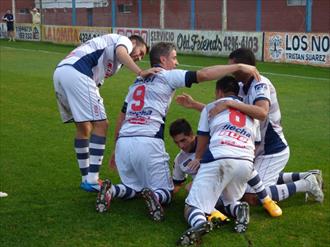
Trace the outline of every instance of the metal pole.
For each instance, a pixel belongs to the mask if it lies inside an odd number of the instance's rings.
[[[142,28],[142,0],[138,0],[138,18],[139,28]]]
[[[72,26],[76,26],[76,1],[74,0],[72,0]]]
[[[195,0],[191,0],[191,14],[190,12],[191,16],[191,20],[190,18],[191,24],[191,30],[194,30],[195,28]]]
[[[164,29],[164,0],[160,0],[160,28],[163,29]]]
[[[256,31],[259,32],[261,31],[261,0],[257,0],[256,11]]]
[[[311,32],[312,30],[312,0],[306,0],[306,18],[305,16],[306,22],[305,20],[306,24],[306,32]]]
[[[16,16],[15,18],[16,9],[15,4],[15,0],[12,0],[12,14],[14,18],[14,19],[16,23]]]
[[[227,0],[223,0],[222,13],[222,31],[226,31],[227,29]]]
[[[116,26],[116,0],[112,0],[112,28],[115,28]]]

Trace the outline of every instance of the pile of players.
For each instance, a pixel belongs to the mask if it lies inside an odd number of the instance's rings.
[[[248,49],[240,48],[229,54],[229,64],[206,67],[196,71],[176,69],[178,62],[175,44],[162,42],[153,45],[149,53],[151,69],[141,70],[135,63],[146,55],[148,50],[145,42],[141,37],[134,35],[129,38],[115,34],[108,34],[93,39],[78,47],[59,63],[54,73],[54,83],[58,104],[63,122],[75,122],[76,132],[74,145],[82,178],[80,188],[90,192],[98,192],[95,209],[99,212],[106,212],[114,198],[129,199],[140,196],[145,200],[150,217],[156,221],[162,221],[164,217],[163,205],[171,202],[173,196],[185,182],[188,175],[192,175],[192,183],[185,185],[189,192],[185,202],[184,215],[190,227],[178,239],[177,245],[189,245],[200,241],[204,234],[226,223],[232,218],[234,222],[234,230],[240,233],[246,231],[249,221],[249,205],[261,204],[272,217],[282,216],[282,211],[275,201],[281,201],[298,192],[302,192],[319,202],[323,201],[321,170],[311,170],[306,172],[292,173],[283,172],[289,158],[289,147],[284,137],[281,125],[281,115],[275,88],[269,79],[259,74],[253,52]],[[116,165],[121,180],[120,184],[112,184],[109,179],[102,181],[98,177],[104,154],[108,125],[107,116],[99,89],[105,79],[117,73],[123,65],[137,75],[135,82],[130,86],[117,121],[115,132],[115,150],[112,157],[111,163]],[[175,120],[169,127],[170,135],[181,150],[175,159],[172,176],[164,141],[165,119],[176,89],[185,87],[189,88],[194,84],[217,79],[215,90],[215,101],[205,105],[195,100],[189,94],[183,94],[176,97],[177,103],[187,108],[194,109],[201,112],[197,134],[194,134],[190,125],[184,118]]]

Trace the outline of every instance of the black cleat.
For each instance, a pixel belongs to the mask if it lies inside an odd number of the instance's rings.
[[[141,194],[144,199],[146,203],[147,208],[149,212],[149,216],[155,221],[160,221],[164,220],[164,211],[161,205],[157,199],[153,191],[148,188],[144,188],[141,192]]]
[[[237,214],[235,222],[235,228],[234,228],[236,232],[241,233],[245,232],[247,229],[247,228],[249,221],[249,207],[248,203],[244,202],[241,202],[239,206],[238,204]]]
[[[188,230],[183,233],[179,240],[177,240],[176,244],[179,245],[183,246],[188,245],[192,245],[201,241],[201,237],[205,234],[210,232],[212,229],[212,223],[208,222],[204,222],[194,227],[189,228]]]
[[[111,181],[108,179],[106,179],[102,184],[99,192],[97,196],[96,205],[96,211],[100,213],[102,213],[108,211],[110,207],[111,197],[112,199],[111,190]]]

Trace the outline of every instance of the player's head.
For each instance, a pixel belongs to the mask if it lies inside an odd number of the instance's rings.
[[[174,69],[178,64],[176,48],[175,44],[166,42],[159,42],[152,46],[149,56],[150,60],[150,63],[151,67],[160,66],[165,69],[168,70]]]
[[[224,76],[216,82],[216,88],[215,92],[216,98],[217,99],[229,96],[238,96],[239,90],[239,85],[237,80],[232,76]]]
[[[33,8],[32,10],[33,12],[37,12],[38,11],[37,8]]]
[[[142,37],[137,35],[133,35],[128,38],[132,41],[133,47],[133,49],[131,53],[130,54],[131,58],[135,61],[138,61],[142,59],[146,55],[148,51],[148,47],[146,43]]]
[[[7,14],[11,14],[11,10],[9,8],[6,12]]]
[[[169,131],[172,138],[176,145],[182,150],[189,153],[193,151],[195,146],[195,136],[189,123],[189,122],[182,118],[180,118],[171,123]]]
[[[255,56],[251,49],[243,48],[239,48],[230,53],[229,58],[229,64],[234,64],[241,63],[249,65],[256,66],[256,61]],[[247,82],[250,78],[250,75],[246,74],[242,72],[235,72],[234,75],[236,79],[243,82]]]

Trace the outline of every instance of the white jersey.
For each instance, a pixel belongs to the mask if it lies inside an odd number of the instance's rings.
[[[176,183],[181,183],[185,181],[188,175],[191,175],[193,179],[194,178],[196,174],[196,171],[191,171],[187,166],[189,162],[195,159],[195,150],[192,151],[194,152],[188,153],[184,151],[182,149],[177,155],[175,159],[174,158],[173,176],[172,174],[173,182]]]
[[[119,137],[137,136],[141,136],[163,138],[165,118],[169,108],[175,89],[190,86],[186,75],[188,72],[184,70],[164,70],[146,79],[138,77],[134,84],[130,86],[128,94],[126,97],[123,112],[126,112],[126,116],[119,133]]]
[[[133,48],[132,42],[126,36],[122,36],[117,34],[107,34],[102,36],[94,38],[81,45],[75,49],[64,59],[58,64],[58,67],[65,65],[70,65],[83,74],[84,74],[91,78],[95,81],[97,86],[102,85],[104,79],[109,77],[116,73],[121,68],[122,64],[118,60],[115,53],[115,49],[119,46],[124,46],[127,50],[129,55],[132,52]]]
[[[244,159],[253,162],[255,145],[254,145],[257,131],[255,121],[248,116],[234,109],[229,109],[222,112],[209,120],[209,111],[214,107],[217,102],[228,100],[235,100],[241,102],[235,97],[226,97],[213,102],[205,106],[201,114],[198,129],[198,135],[205,135],[210,136],[210,141],[208,149],[205,153],[201,162],[204,163],[212,162],[214,160],[227,158],[240,159]]]
[[[258,146],[256,152],[256,156],[272,154],[279,153],[287,147],[287,142],[284,136],[281,124],[281,114],[277,98],[276,91],[270,80],[263,76],[261,76],[261,80],[260,82],[253,80],[248,88],[241,83],[240,84],[240,90],[239,95],[243,100],[244,103],[248,104],[253,105],[259,100],[268,100],[270,105],[269,112],[267,119],[263,121],[260,121],[260,128],[261,142]]]

